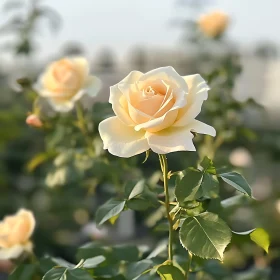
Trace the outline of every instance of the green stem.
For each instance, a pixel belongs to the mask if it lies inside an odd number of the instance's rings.
[[[166,213],[169,224],[169,233],[168,252],[168,259],[172,264],[173,260],[173,250],[172,246],[173,240],[173,223],[172,219],[170,215],[170,207],[169,202],[170,204],[169,198],[168,179],[168,166],[167,159],[165,155],[159,155],[159,158],[162,171],[163,175],[164,185],[165,199],[165,203]]]
[[[76,104],[76,111],[78,123],[78,126],[83,134],[85,138],[85,140],[88,146],[90,152],[93,154],[94,150],[93,149],[93,144],[88,131],[85,118],[84,115],[83,109],[82,105],[78,102]]]
[[[87,130],[86,123],[84,118],[83,109],[80,103],[77,102],[76,105],[76,110],[78,122],[79,127],[81,130],[83,134],[87,135]]]
[[[39,99],[38,97],[34,100],[33,104],[33,108],[32,113],[38,116],[39,118],[40,116],[40,108],[39,103]]]
[[[191,254],[188,250],[188,259],[186,271],[186,280],[190,279],[189,278],[189,273],[191,270],[192,256],[192,252]]]

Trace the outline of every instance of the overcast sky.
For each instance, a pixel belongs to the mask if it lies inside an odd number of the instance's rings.
[[[40,55],[49,55],[53,54],[67,41],[79,41],[84,44],[89,54],[93,54],[99,49],[104,46],[112,48],[120,55],[126,52],[131,46],[142,45],[154,47],[161,46],[168,48],[177,44],[180,32],[170,25],[170,21],[177,16],[184,16],[185,11],[180,7],[176,7],[175,0],[44,0],[46,4],[52,7],[60,13],[63,20],[63,26],[56,36],[50,35],[49,31],[44,31],[40,37]],[[280,0],[202,0],[210,3],[204,7],[203,13],[216,9],[223,10],[232,17],[232,21],[228,35],[231,39],[236,40],[244,45],[250,45],[257,41],[268,40],[280,43],[279,15],[280,5]]]

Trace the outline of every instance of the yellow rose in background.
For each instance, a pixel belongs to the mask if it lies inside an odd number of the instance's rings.
[[[201,111],[201,106],[208,96],[209,87],[201,76],[197,74],[182,77],[171,67],[163,67],[151,71],[144,74],[138,71],[133,71],[124,79],[116,85],[110,88],[110,96],[109,100],[116,115],[101,122],[99,126],[99,131],[104,144],[104,149],[108,149],[111,154],[122,157],[130,157],[141,153],[151,148],[155,153],[162,154],[178,151],[196,151],[192,140],[193,136],[192,132],[207,134],[215,136],[215,130],[214,128],[195,119]]]
[[[30,242],[30,238],[34,230],[35,226],[35,219],[32,212],[24,209],[20,209],[15,215],[10,216],[6,216],[0,223],[0,260],[13,259],[18,258],[24,251],[28,252],[32,251],[32,243]]]
[[[101,87],[101,81],[97,77],[89,75],[89,63],[85,58],[79,57],[73,58],[64,58],[54,62],[49,65],[39,79],[38,83],[34,86],[41,96],[48,99],[50,103],[56,111],[60,111],[65,112],[71,110],[74,106],[75,102],[81,98],[85,94],[92,96],[96,96]]]
[[[218,11],[215,11],[210,13],[200,16],[198,23],[199,29],[207,36],[213,38],[217,37],[223,34],[226,29],[227,28],[229,23],[229,19],[228,15],[222,12]]]

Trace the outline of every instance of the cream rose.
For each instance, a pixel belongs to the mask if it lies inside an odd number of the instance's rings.
[[[207,36],[213,38],[217,37],[223,34],[228,25],[229,21],[228,15],[222,12],[218,11],[215,11],[201,16],[198,21],[198,25],[201,31]]]
[[[20,209],[15,215],[10,216],[6,216],[0,223],[0,260],[9,259],[15,259],[19,257],[24,251],[30,252],[32,249],[32,243],[30,242],[30,238],[34,230],[35,226],[35,219],[32,212],[24,209]]]
[[[155,153],[162,154],[178,151],[196,151],[192,140],[193,136],[192,132],[207,134],[215,136],[215,130],[214,128],[195,119],[200,112],[203,101],[207,99],[209,87],[199,74],[181,77],[172,67],[163,67],[151,71],[144,74],[138,71],[133,71],[124,79],[121,82],[110,88],[110,96],[109,100],[116,115],[101,122],[99,126],[99,131],[104,144],[104,149],[108,149],[111,154],[122,157],[130,157],[141,153],[151,148]]]
[[[75,102],[81,98],[85,93],[91,96],[95,96],[101,88],[101,81],[97,77],[89,75],[89,65],[87,59],[80,57],[76,57],[74,58],[64,58],[54,62],[49,65],[46,70],[41,76],[35,87],[40,95],[48,99],[50,103],[56,111],[70,111],[74,106]]]

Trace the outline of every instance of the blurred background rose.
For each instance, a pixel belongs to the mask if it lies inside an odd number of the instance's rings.
[[[61,126],[55,136],[27,126],[25,121],[32,108],[32,92],[22,95],[16,82],[18,78],[27,77],[35,81],[47,64],[64,56],[86,56],[90,61],[92,73],[102,80],[103,87],[97,98],[86,100],[84,104],[89,108],[98,101],[108,102],[109,86],[116,84],[132,70],[148,71],[155,68],[169,65],[174,67],[180,75],[199,73],[210,83],[209,101],[205,105],[203,120],[217,129],[218,135],[216,142],[205,138],[197,138],[200,155],[212,153],[217,165],[231,164],[244,173],[252,185],[254,195],[258,201],[240,208],[236,211],[231,209],[228,218],[233,229],[239,231],[262,225],[269,233],[272,241],[271,253],[267,256],[248,244],[239,246],[237,241],[228,251],[226,265],[233,271],[245,275],[243,279],[267,279],[266,272],[272,271],[272,279],[280,279],[280,237],[280,188],[279,184],[280,136],[279,116],[280,101],[278,78],[280,71],[279,51],[280,33],[275,30],[280,4],[274,0],[261,1],[183,0],[136,0],[100,1],[12,0],[2,0],[1,4],[0,31],[0,82],[1,86],[0,107],[0,206],[1,217],[14,212],[21,207],[27,207],[34,211],[38,225],[34,236],[35,250],[37,254],[49,253],[72,261],[75,246],[90,240],[104,239],[111,242],[125,240],[152,243],[148,229],[162,215],[159,210],[150,217],[148,213],[125,212],[125,217],[117,221],[117,231],[106,228],[97,230],[93,222],[96,206],[112,195],[112,184],[106,176],[107,167],[98,162],[93,162],[69,149],[57,158],[58,142],[71,140]],[[229,20],[220,34],[211,38],[203,35],[198,24],[199,17],[218,10],[226,14]],[[138,176],[143,172],[155,183],[159,176],[151,172],[158,162],[152,157],[140,170],[136,168],[129,176]],[[170,155],[170,165],[175,170],[195,162],[195,154],[183,153],[179,161]],[[132,167],[145,158],[133,159],[127,163],[116,162],[115,170]],[[224,199],[234,193],[226,185],[222,193]],[[98,105],[95,109],[95,117],[100,119],[99,112],[109,109]],[[10,270],[10,264],[2,263],[0,270]],[[49,117],[53,114],[50,108],[44,104]],[[97,175],[102,177],[102,183],[96,183]],[[263,278],[249,278],[254,273]],[[48,153],[42,153],[48,144]],[[91,191],[96,188],[95,196]],[[257,103],[265,107],[264,111]]]

